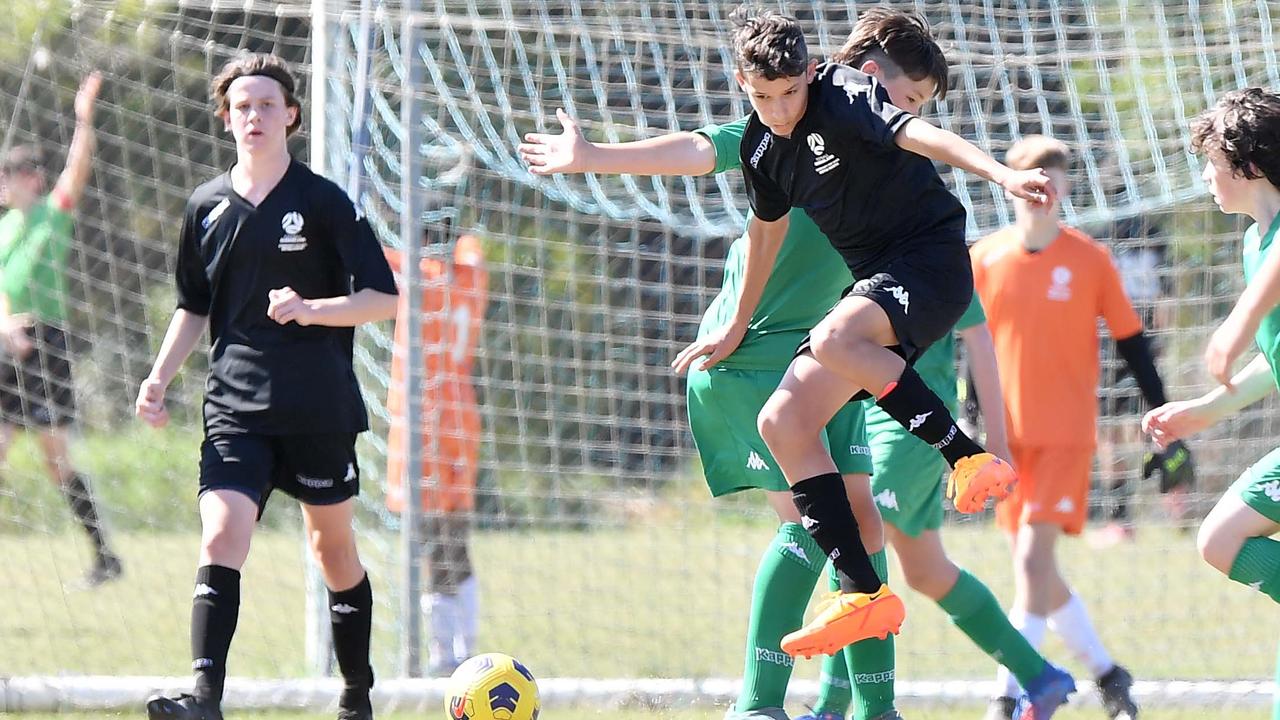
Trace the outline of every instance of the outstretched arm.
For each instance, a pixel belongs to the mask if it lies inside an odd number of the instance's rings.
[[[89,178],[96,143],[93,125],[93,113],[102,78],[100,73],[95,71],[89,74],[82,83],[75,99],[76,126],[68,152],[66,164],[53,189],[53,199],[62,210],[70,211],[77,205]]]
[[[1230,378],[1232,366],[1248,347],[1264,317],[1280,303],[1280,253],[1270,253],[1257,273],[1242,293],[1229,315],[1212,335],[1206,348],[1204,359],[1210,375],[1229,388],[1236,381]]]
[[[915,117],[900,128],[895,136],[895,142],[899,147],[922,156],[974,173],[999,185],[1016,197],[1042,204],[1053,202],[1053,191],[1047,175],[1040,169],[1016,171],[995,160],[980,149],[960,136]]]
[[[679,132],[632,142],[595,144],[586,140],[577,124],[561,109],[557,109],[557,115],[564,132],[558,135],[531,132],[518,147],[518,152],[533,174],[582,173],[697,176],[711,173],[715,169],[716,157],[715,148],[705,136],[691,132]]]
[[[1201,431],[1236,413],[1276,391],[1276,385],[1265,357],[1259,354],[1242,370],[1230,379],[1230,383],[1219,386],[1198,398],[1191,400],[1170,402],[1148,412],[1142,420],[1142,428],[1159,446],[1163,447]]]

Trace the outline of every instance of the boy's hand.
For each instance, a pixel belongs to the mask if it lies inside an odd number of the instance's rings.
[[[141,384],[135,404],[135,414],[146,423],[157,429],[167,424],[168,415],[165,403],[166,385],[156,378],[149,377]]]
[[[79,123],[86,124],[91,123],[97,96],[101,87],[102,77],[100,72],[94,71],[85,77],[77,93],[74,104],[75,117]]]
[[[684,348],[671,363],[671,367],[679,374],[684,374],[697,358],[705,356],[704,360],[698,364],[698,370],[707,370],[733,353],[741,343],[746,331],[746,327],[730,323]]]
[[[1175,442],[1201,431],[1213,424],[1213,419],[1205,403],[1198,400],[1169,402],[1148,412],[1142,419],[1142,429],[1162,450],[1171,447]]]
[[[1204,361],[1209,374],[1229,390],[1234,390],[1231,382],[1232,368],[1236,361],[1243,353],[1251,341],[1255,331],[1234,311],[1226,319],[1213,333],[1205,350]]]
[[[298,325],[305,326],[311,324],[313,317],[313,308],[290,287],[269,290],[269,305],[266,315],[282,325],[295,321]]]
[[[1177,489],[1189,490],[1195,486],[1195,475],[1194,464],[1189,450],[1181,440],[1176,440],[1159,452],[1147,452],[1144,458],[1143,471],[1144,480],[1158,475],[1160,493],[1168,493]]]
[[[1041,206],[1051,206],[1056,200],[1050,179],[1042,169],[1036,168],[1031,170],[1011,171],[1001,182],[1002,187],[1013,196]]]
[[[565,132],[558,135],[539,133],[526,133],[525,142],[518,146],[518,153],[529,167],[531,174],[544,175],[562,173],[582,173],[591,171],[588,160],[593,145],[585,139],[576,123],[561,109],[557,109],[557,116]]]
[[[0,320],[0,341],[3,345],[6,352],[14,359],[20,361],[26,358],[34,349],[34,343],[29,330],[35,325],[31,315],[20,313],[7,316]]]

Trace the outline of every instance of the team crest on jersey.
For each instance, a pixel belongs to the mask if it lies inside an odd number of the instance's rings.
[[[307,246],[307,239],[300,235],[304,225],[304,219],[300,212],[292,211],[285,214],[282,219],[281,226],[285,235],[280,238],[278,247],[281,252],[291,252],[304,250]]]
[[[1047,293],[1048,299],[1056,301],[1070,301],[1072,294],[1070,284],[1072,277],[1072,271],[1067,266],[1056,266],[1051,273],[1051,285]]]
[[[822,136],[817,133],[810,133],[807,138],[807,144],[815,156],[814,162],[815,170],[819,175],[823,175],[839,166],[840,162],[839,158],[825,153],[825,142]]]

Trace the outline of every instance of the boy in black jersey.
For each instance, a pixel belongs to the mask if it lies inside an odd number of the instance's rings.
[[[989,497],[1005,497],[1015,480],[1011,466],[985,451],[959,430],[946,407],[910,366],[927,347],[951,330],[972,299],[973,283],[965,241],[965,210],[941,181],[931,160],[944,161],[997,182],[1015,196],[1041,201],[1049,191],[1048,178],[1038,170],[1013,172],[955,134],[936,128],[893,104],[881,81],[852,68],[809,60],[802,31],[794,19],[769,11],[750,18],[741,11],[735,14],[736,77],[754,109],[741,145],[744,173],[753,214],[747,230],[756,257],[772,257],[787,231],[787,214],[792,207],[803,208],[843,256],[857,282],[802,344],[787,374],[759,417],[759,431],[788,479],[804,525],[840,572],[842,591],[811,624],[783,639],[782,649],[793,655],[829,654],[857,640],[897,633],[905,614],[902,603],[881,580],[862,545],[841,478],[821,440],[821,429],[846,401],[874,396],[882,409],[920,439],[939,449],[953,469],[947,490],[961,512],[978,512]],[[945,73],[898,80],[910,84],[896,94],[924,98],[945,95]]]
[[[194,694],[148,699],[150,719],[220,720],[226,658],[238,616],[240,569],[246,558],[254,526],[274,488],[299,499],[311,547],[328,587],[334,647],[345,685],[339,703],[338,720],[372,719],[369,692],[374,680],[369,661],[372,598],[369,581],[358,557],[351,520],[360,479],[354,447],[356,436],[369,425],[352,364],[353,326],[394,317],[397,299],[394,278],[370,226],[342,189],[290,157],[286,139],[302,122],[293,77],[281,60],[271,55],[245,55],[228,62],[210,84],[216,113],[236,140],[237,162],[229,171],[195,189],[186,207],[176,270],[178,304],[151,373],[140,388],[135,412],[153,427],[166,423],[165,390],[208,326],[210,334],[210,372],[204,402],[205,439],[201,447],[199,506],[203,530],[192,615]]]

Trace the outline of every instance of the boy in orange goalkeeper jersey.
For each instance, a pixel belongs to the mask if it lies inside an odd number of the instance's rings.
[[[487,304],[488,276],[479,239],[465,234],[456,241],[451,263],[437,259],[423,259],[419,265],[423,286],[420,342],[423,349],[424,381],[421,388],[421,428],[415,439],[422,445],[420,538],[426,547],[424,558],[429,590],[422,598],[423,609],[430,616],[429,671],[431,675],[447,675],[474,652],[478,625],[478,590],[469,551],[469,544],[480,441],[481,422],[471,377],[474,357]],[[397,321],[388,408],[392,418],[388,444],[388,508],[397,513],[404,507],[403,479],[409,434],[404,424],[407,327],[407,296],[402,294]],[[399,250],[383,249],[393,269],[398,272],[403,259]]]
[[[997,505],[997,524],[1011,535],[1017,593],[1009,618],[1037,648],[1047,628],[1054,631],[1096,678],[1109,717],[1136,717],[1137,709],[1130,695],[1132,676],[1114,661],[1103,646],[1078,595],[1071,590],[1056,563],[1055,548],[1059,535],[1079,535],[1085,523],[1090,473],[1096,440],[1097,393],[1099,372],[1097,319],[1104,318],[1146,401],[1155,407],[1164,403],[1164,392],[1140,320],[1125,294],[1119,274],[1107,249],[1084,234],[1059,222],[1057,201],[1039,207],[1015,198],[1016,223],[978,242],[971,251],[976,288],[989,317],[1007,410],[1009,445],[1020,481],[1012,494]],[[1011,168],[1043,168],[1055,186],[1054,199],[1067,196],[1071,152],[1065,144],[1043,136],[1029,136],[1010,148],[1006,161]],[[1003,668],[999,672],[999,696],[993,700],[988,720],[1011,718],[1018,685]],[[1189,458],[1184,446],[1168,451],[1165,461]]]

